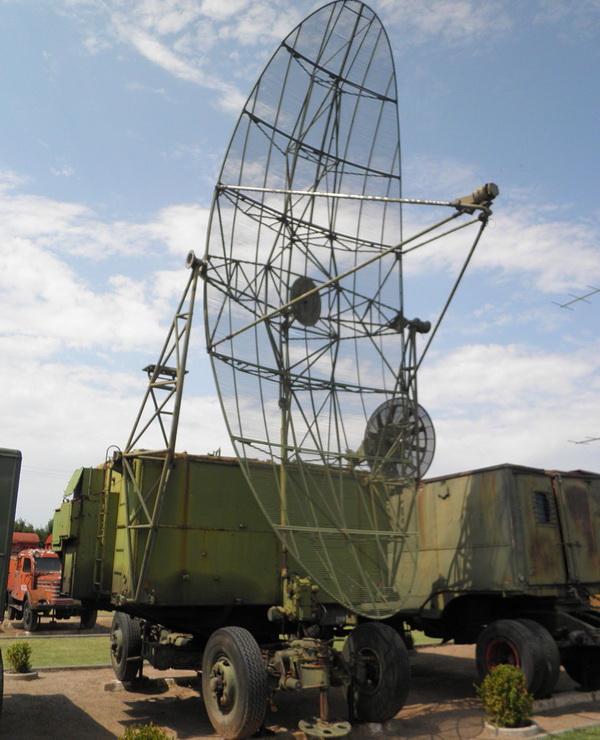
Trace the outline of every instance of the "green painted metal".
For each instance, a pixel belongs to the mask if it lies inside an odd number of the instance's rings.
[[[600,593],[600,475],[580,471],[564,473],[511,465],[503,465],[424,481],[420,486],[412,525],[419,531],[419,561],[410,596],[403,610],[427,609],[442,610],[454,596],[476,592],[499,593],[505,595],[525,594],[537,596],[566,597],[573,585],[583,586],[591,593]]]
[[[565,597],[571,584],[582,584],[593,593],[600,592],[599,546],[600,518],[600,474],[564,473],[506,465],[424,481],[420,487],[414,508],[403,512],[408,528],[418,531],[418,552],[415,539],[406,545],[416,566],[407,570],[405,592],[409,595],[401,610],[442,609],[454,596],[475,592]],[[140,604],[162,606],[274,605],[281,604],[283,563],[280,544],[251,492],[235,459],[177,454],[171,472],[139,599]],[[134,583],[145,549],[148,530],[127,522],[122,474],[109,467],[83,470],[79,486],[54,516],[53,547],[64,555],[66,592],[78,599],[108,599],[114,606],[135,603]],[[162,472],[162,461],[140,455],[133,462],[137,484],[150,507]],[[391,568],[390,552],[374,548],[371,561],[362,565],[382,573],[382,563]],[[352,499],[360,489],[348,488],[347,522],[357,530],[365,524],[350,512],[361,510]],[[276,486],[272,465],[254,462],[263,486]],[[331,570],[353,568],[342,539]],[[306,573],[291,562],[287,576],[290,582]],[[400,497],[393,497],[386,515],[403,504]]]
[[[4,612],[5,606],[6,586],[11,548],[12,536],[15,514],[21,463],[21,452],[16,450],[0,449],[0,585],[0,619]]]
[[[52,547],[61,553],[65,565],[64,586],[66,592],[79,599],[107,597],[116,605],[134,602],[159,606],[225,605],[273,605],[281,603],[283,558],[280,543],[251,492],[236,459],[178,454],[174,459],[138,599],[135,586],[146,551],[148,528],[136,526],[135,512],[140,506],[138,494],[123,484],[124,478],[112,465],[84,469],[69,499],[55,512]],[[363,489],[348,475],[345,522],[354,536],[375,521],[384,541],[389,531],[389,545],[386,549],[374,541],[364,561],[357,565],[349,557],[342,532],[330,564],[317,563],[321,569],[330,566],[330,579],[342,568],[346,573],[372,571],[373,577],[392,571],[398,549],[395,527],[401,508],[395,495],[387,510],[369,512],[369,522],[357,499]],[[153,507],[163,469],[163,460],[140,453],[131,459],[137,489],[148,509]],[[253,462],[255,479],[264,487],[276,486],[276,471],[271,463]],[[305,576],[305,571],[288,558],[286,577]],[[307,527],[302,536],[316,541],[320,533]],[[392,590],[393,581],[390,575],[390,585],[379,580],[378,588]]]
[[[63,564],[62,591],[68,595],[79,594],[76,598],[95,599],[99,593],[110,592],[110,576],[98,584],[95,578],[97,536],[101,530],[100,514],[104,495],[105,470],[101,468],[81,468],[72,476],[64,495],[69,497],[55,513],[53,522],[52,541],[53,549],[61,554]],[[107,533],[107,539],[114,544],[114,520],[116,520],[116,504],[111,509],[113,516],[113,524]]]

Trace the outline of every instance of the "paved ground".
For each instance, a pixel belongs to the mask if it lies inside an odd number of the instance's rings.
[[[109,669],[41,672],[38,680],[26,684],[7,677],[5,681],[5,699],[0,731],[0,738],[27,740],[39,736],[47,740],[82,738],[89,740],[108,740],[119,736],[128,725],[151,721],[170,731],[179,739],[189,739],[214,737],[196,687],[175,686],[149,690],[109,692],[103,686],[115,678]],[[397,717],[382,728],[368,726],[354,728],[351,738],[410,738],[414,740],[487,738],[481,711],[474,695],[473,684],[476,680],[472,646],[421,647],[412,657],[412,689],[407,704]],[[315,695],[280,694],[277,699],[278,709],[268,713],[267,724],[271,734],[282,740],[300,736],[296,731],[298,721],[316,713],[317,701]],[[589,695],[571,694],[571,700],[580,696],[584,702],[540,713],[536,718],[541,727],[548,732],[600,722],[600,702],[589,702]],[[345,719],[345,704],[340,693],[332,697],[332,715]],[[574,690],[574,685],[565,674],[561,674],[557,696],[565,696]],[[193,675],[185,672],[155,672],[149,669],[148,676]]]
[[[65,620],[52,621],[43,617],[37,631],[33,633],[28,633],[23,629],[22,622],[18,620],[12,621],[5,620],[4,622],[0,621],[0,638],[15,638],[30,637],[31,635],[40,636],[55,636],[59,635],[71,637],[78,634],[86,634],[84,635],[109,633],[112,619],[112,613],[108,612],[99,612],[96,625],[92,630],[80,630],[80,617],[75,617]]]

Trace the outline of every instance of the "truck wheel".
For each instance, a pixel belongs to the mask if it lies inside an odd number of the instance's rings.
[[[22,623],[25,630],[29,632],[33,632],[37,630],[39,625],[39,618],[37,613],[31,606],[28,600],[26,600],[23,606]]]
[[[97,618],[97,610],[92,608],[86,608],[82,610],[80,617],[80,629],[91,629],[95,626]]]
[[[202,694],[208,716],[217,733],[227,740],[247,738],[253,735],[262,725],[266,712],[268,696],[267,673],[259,646],[254,638],[246,629],[238,627],[227,627],[215,631],[209,639],[204,651],[202,663]]]
[[[530,619],[519,619],[518,621],[525,625],[535,636],[541,646],[546,666],[546,678],[538,690],[537,698],[545,698],[551,696],[559,677],[560,671],[560,655],[558,647],[554,639],[546,628],[534,620]]]
[[[351,682],[348,691],[348,707],[351,721],[376,722],[384,722],[395,716],[403,706],[408,695],[410,683],[410,669],[407,649],[400,635],[391,626],[373,622],[360,623],[351,633],[344,646],[343,657],[350,670]]]
[[[2,714],[3,696],[3,665],[2,652],[0,649],[0,719]]]
[[[142,664],[141,651],[141,628],[139,620],[131,617],[127,613],[115,612],[112,622],[110,636],[111,662],[115,674],[118,679],[126,683],[134,680]]]
[[[476,659],[479,678],[483,679],[491,669],[500,664],[509,664],[519,668],[523,672],[528,690],[535,696],[539,696],[540,687],[544,684],[547,678],[547,669],[541,645],[532,631],[518,620],[497,620],[486,627],[479,636],[476,646]]]
[[[17,610],[12,606],[10,594],[7,590],[6,595],[6,604],[8,611],[8,621],[16,620],[18,616]]]
[[[600,688],[600,657],[598,649],[588,647],[572,648],[563,658],[563,665],[568,675],[585,690],[592,691]]]

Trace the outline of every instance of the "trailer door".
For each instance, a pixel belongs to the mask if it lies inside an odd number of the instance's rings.
[[[515,473],[515,483],[522,516],[523,538],[528,574],[523,574],[526,582],[531,585],[551,585],[564,583],[566,576],[566,564],[563,550],[560,524],[551,479],[541,471],[522,472]]]
[[[552,482],[559,508],[559,514],[563,530],[565,551],[569,567],[570,582],[594,585],[600,583],[600,551],[599,547],[600,527],[600,476],[562,475],[557,473],[552,475]]]
[[[0,621],[4,612],[5,606],[4,602],[5,598],[13,528],[21,462],[21,452],[13,450],[0,449]]]

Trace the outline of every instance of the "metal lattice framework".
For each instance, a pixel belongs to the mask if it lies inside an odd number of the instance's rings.
[[[190,276],[157,363],[147,367],[148,387],[126,446],[113,459],[124,475],[128,562],[134,600],[153,597],[144,593],[144,579],[161,523],[160,515],[173,465],[198,278],[204,280],[204,315],[207,347],[231,440],[252,492],[283,545],[284,568],[308,573],[334,600],[361,614],[381,618],[397,612],[410,588],[416,567],[416,534],[408,530],[418,482],[432,460],[434,445],[433,425],[417,398],[417,372],[456,291],[487,222],[497,189],[492,183],[452,202],[402,198],[395,70],[388,39],[377,16],[358,0],[338,0],[316,11],[286,37],[263,72],[245,104],[228,148],[214,195],[204,260],[188,255]],[[429,322],[406,318],[403,299],[403,263],[408,254],[473,226],[465,261],[431,332]],[[403,206],[447,209],[436,221],[403,237]],[[139,477],[138,457],[159,463],[162,473],[148,489]],[[133,562],[133,551],[142,551],[141,560]],[[418,352],[419,337],[430,336]],[[138,449],[151,439],[150,449]]]
[[[432,454],[417,397],[416,372],[454,293],[486,223],[496,186],[485,186],[469,197],[451,202],[402,199],[395,71],[388,38],[377,16],[361,1],[339,0],[316,11],[286,37],[263,72],[245,104],[229,144],[213,199],[206,254],[204,305],[207,346],[231,439],[252,490],[283,544],[291,564],[299,563],[333,599],[364,615],[380,617],[395,613],[412,581],[416,554],[415,534],[406,530],[417,482]],[[417,336],[429,329],[422,322],[405,318],[402,290],[402,262],[407,253],[473,224],[478,225],[466,262],[421,356],[417,358]],[[403,239],[403,203],[451,208],[449,215]],[[383,405],[393,410],[393,434],[365,437],[368,422]],[[272,461],[271,469],[252,464],[255,458]]]

